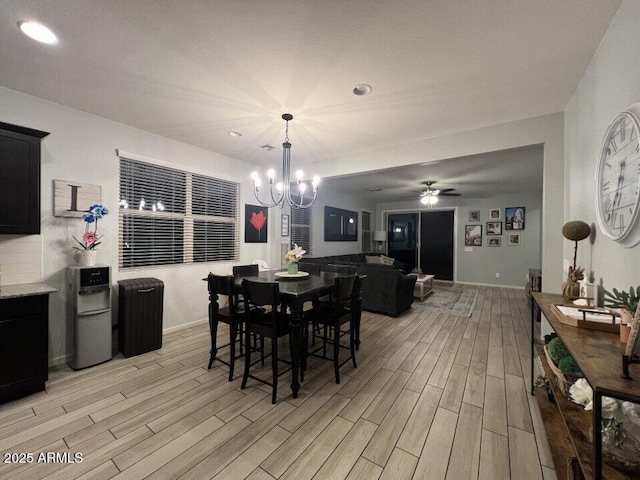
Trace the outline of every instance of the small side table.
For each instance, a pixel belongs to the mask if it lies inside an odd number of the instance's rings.
[[[417,276],[417,280],[415,285],[414,294],[414,298],[419,298],[417,299],[423,300],[429,295],[433,292],[433,281],[435,277],[434,275],[425,275],[421,277],[414,274],[412,274]]]

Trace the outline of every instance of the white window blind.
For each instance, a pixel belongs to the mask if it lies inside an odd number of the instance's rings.
[[[312,221],[311,209],[291,209],[291,225],[290,236],[291,248],[295,244],[307,251],[307,255],[312,255]]]
[[[200,262],[231,261],[239,259],[239,187],[237,183],[154,164],[120,157],[120,207],[119,212],[120,234],[119,265],[121,269]]]

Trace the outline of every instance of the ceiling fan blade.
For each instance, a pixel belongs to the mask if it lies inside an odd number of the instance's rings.
[[[437,196],[461,196],[461,194],[457,193],[442,193],[442,190],[441,193]]]
[[[442,193],[440,194],[450,192],[455,190],[455,188],[443,188],[445,189],[440,189],[440,193]]]

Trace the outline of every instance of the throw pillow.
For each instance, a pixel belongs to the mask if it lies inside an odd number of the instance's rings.
[[[365,260],[367,264],[379,264],[380,262],[380,258],[382,257],[376,256],[365,256]]]
[[[393,265],[395,261],[394,259],[383,255],[381,255],[380,258],[380,263],[387,265]]]

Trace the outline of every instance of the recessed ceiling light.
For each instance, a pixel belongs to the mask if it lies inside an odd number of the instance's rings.
[[[276,149],[276,147],[268,144],[265,144],[258,147],[264,150],[269,151]]]
[[[240,132],[236,131],[227,131],[228,135],[232,137],[239,137],[243,135]]]
[[[47,27],[37,22],[21,20],[16,23],[23,33],[29,37],[39,42],[47,44],[58,44],[58,37]]]
[[[361,96],[370,94],[372,92],[372,88],[371,85],[367,84],[359,84],[354,87],[353,92],[356,95]]]

